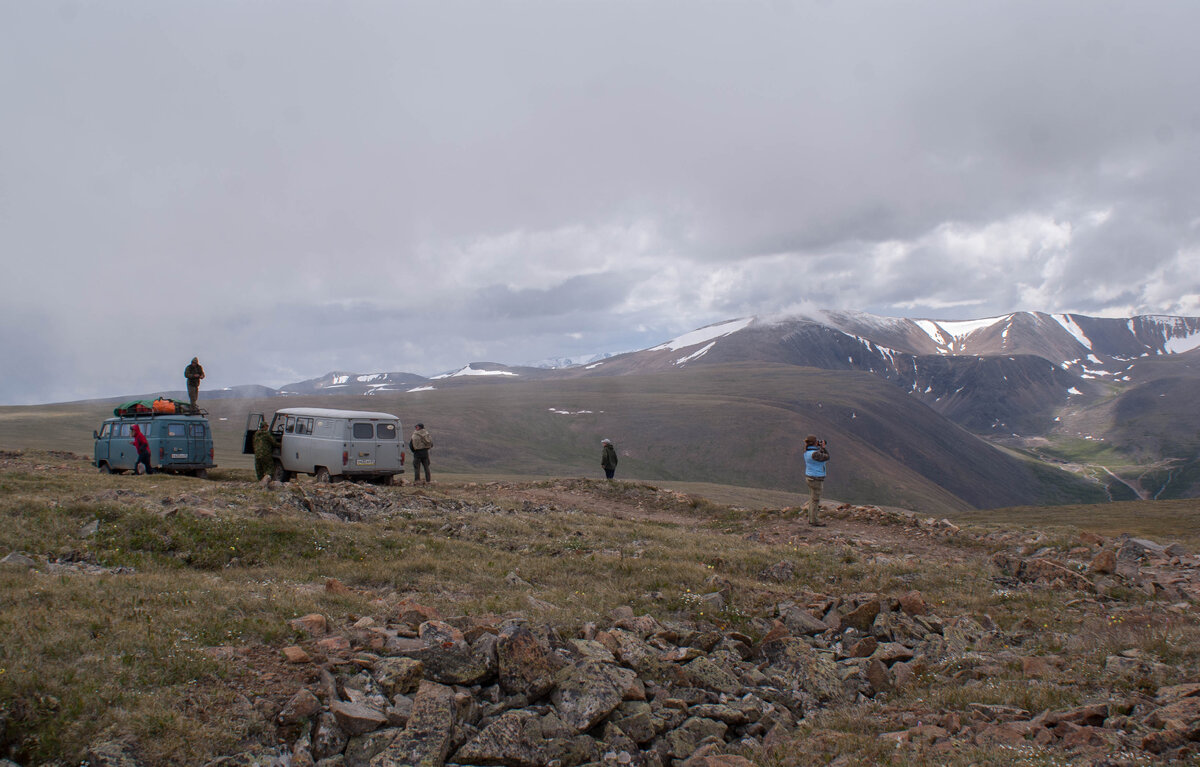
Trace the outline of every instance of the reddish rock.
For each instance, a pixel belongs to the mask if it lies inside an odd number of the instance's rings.
[[[1101,726],[1108,717],[1108,708],[1106,704],[1093,704],[1056,712],[1052,712],[1045,717],[1047,724],[1067,723],[1080,726]]]
[[[340,701],[333,701],[329,707],[342,731],[351,736],[361,735],[378,729],[387,723],[387,718],[383,712],[362,704]]]
[[[775,620],[765,636],[763,638],[761,642],[765,644],[790,635],[789,631],[781,621]]]
[[[1025,742],[1024,732],[1010,723],[987,724],[976,733],[976,742],[980,745],[986,745],[992,743],[998,743],[1008,745],[1017,745]]]
[[[326,653],[336,654],[349,652],[351,647],[349,640],[342,636],[332,636],[317,640],[316,647]]]
[[[1109,548],[1098,553],[1092,560],[1088,568],[1089,572],[1100,574],[1111,574],[1115,571],[1117,562],[1115,553]]]
[[[278,723],[285,726],[302,723],[320,711],[321,707],[320,701],[309,689],[301,689],[286,703],[275,719]]]
[[[311,662],[311,657],[305,650],[298,646],[291,646],[283,648],[282,652],[287,662],[297,664]]]
[[[330,578],[325,581],[324,588],[327,593],[344,596],[353,594],[353,591],[348,587],[336,579]]]
[[[406,600],[399,603],[395,609],[394,613],[398,622],[406,624],[414,628],[427,621],[441,619],[440,615],[435,609]]]
[[[873,693],[877,694],[881,692],[889,691],[894,688],[894,678],[885,664],[876,659],[871,661],[867,669],[866,677],[871,686]]]
[[[1193,730],[1200,730],[1200,697],[1190,696],[1158,709],[1150,713],[1144,720],[1148,726],[1163,728],[1173,728],[1177,727]]]
[[[1097,748],[1107,746],[1108,742],[1104,735],[1107,731],[1100,728],[1089,726],[1085,726],[1074,729],[1063,736],[1062,741],[1062,746],[1067,749],[1086,748]]]
[[[322,614],[316,613],[312,613],[289,621],[289,625],[312,636],[319,636],[325,634],[328,629],[327,619]]]
[[[873,636],[867,636],[854,644],[850,649],[848,655],[853,658],[865,658],[870,656],[874,653],[878,646],[878,642]]]
[[[462,631],[450,624],[437,620],[430,620],[420,624],[418,630],[420,639],[430,645],[444,645],[466,642]]]
[[[1141,745],[1143,749],[1152,753],[1161,754],[1172,749],[1177,748],[1189,742],[1191,734],[1188,730],[1181,728],[1172,728],[1166,730],[1150,733],[1142,739]]]
[[[1042,658],[1036,657],[1024,657],[1021,659],[1023,675],[1027,678],[1036,679],[1041,679],[1050,676],[1053,672],[1051,666]]]
[[[1036,744],[1045,747],[1055,743],[1055,735],[1052,729],[1044,727],[1040,727],[1034,731],[1033,740]]]
[[[864,633],[870,631],[875,619],[881,611],[881,604],[879,599],[871,599],[864,603],[841,618],[841,626],[850,626]]]
[[[914,590],[901,595],[898,599],[901,610],[908,615],[912,616],[919,615],[925,615],[928,611],[928,607],[919,591]]]

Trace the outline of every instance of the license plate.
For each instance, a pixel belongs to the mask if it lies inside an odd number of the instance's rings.
[[[356,464],[360,466],[371,466],[375,465],[375,459],[357,459]]]
[[[170,457],[173,459],[182,459],[188,457],[186,453],[172,453]]]

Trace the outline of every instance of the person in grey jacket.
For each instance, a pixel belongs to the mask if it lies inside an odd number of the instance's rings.
[[[605,472],[607,479],[613,479],[618,462],[618,458],[613,443],[608,439],[602,439],[602,457],[601,464]]]

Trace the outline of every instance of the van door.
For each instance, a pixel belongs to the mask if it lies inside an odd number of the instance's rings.
[[[349,451],[347,470],[351,472],[371,472],[375,470],[377,457],[378,443],[376,439],[375,426],[374,422],[365,420],[351,420],[351,441],[349,447]]]
[[[110,442],[113,429],[113,424],[105,421],[102,425],[94,444],[94,462],[96,466],[109,462]]]
[[[399,473],[403,467],[401,457],[403,451],[397,422],[376,422],[377,455],[376,453],[377,468],[382,471]]]
[[[263,413],[250,413],[247,419],[242,454],[253,455],[254,453],[253,439],[255,434],[265,419]]]
[[[125,470],[132,470],[136,467],[137,457],[136,450],[132,443],[131,423],[122,422],[114,425],[113,437],[110,447],[110,464],[114,469]]]
[[[195,465],[205,466],[208,462],[207,441],[207,429],[204,423],[192,422],[187,425],[188,437],[187,442],[188,462]]]
[[[188,426],[187,422],[169,421],[159,427],[159,447],[160,465],[167,466],[173,464],[190,462]]]

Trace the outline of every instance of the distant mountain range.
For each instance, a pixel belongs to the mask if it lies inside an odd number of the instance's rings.
[[[1117,319],[1068,314],[1022,313],[969,321],[888,318],[860,312],[830,311],[807,317],[744,317],[704,327],[644,350],[519,366],[477,361],[433,378],[405,372],[362,373],[339,371],[274,389],[255,385],[201,393],[208,400],[289,398],[311,404],[327,397],[339,407],[351,407],[355,397],[372,396],[372,409],[420,413],[457,428],[458,446],[441,454],[453,462],[459,449],[464,469],[571,471],[562,462],[591,422],[609,436],[633,435],[643,446],[622,459],[648,478],[693,479],[728,472],[725,481],[783,488],[795,485],[795,433],[780,426],[822,430],[853,451],[834,488],[849,500],[948,509],[1115,499],[1200,497],[1200,317],[1148,316]]]
[[[528,381],[657,374],[679,369],[742,363],[764,363],[870,374],[889,382],[955,424],[1006,447],[1022,450],[1049,462],[1100,476],[1112,498],[1200,496],[1200,419],[1195,402],[1200,380],[1200,318],[1151,315],[1119,319],[1027,311],[971,321],[893,318],[852,311],[826,311],[814,316],[740,318],[704,327],[644,350],[614,355],[595,354],[582,360],[549,360],[542,367],[476,362],[432,379],[404,372],[366,374],[339,372],[279,388],[278,394],[371,394],[439,389],[495,380]]]

